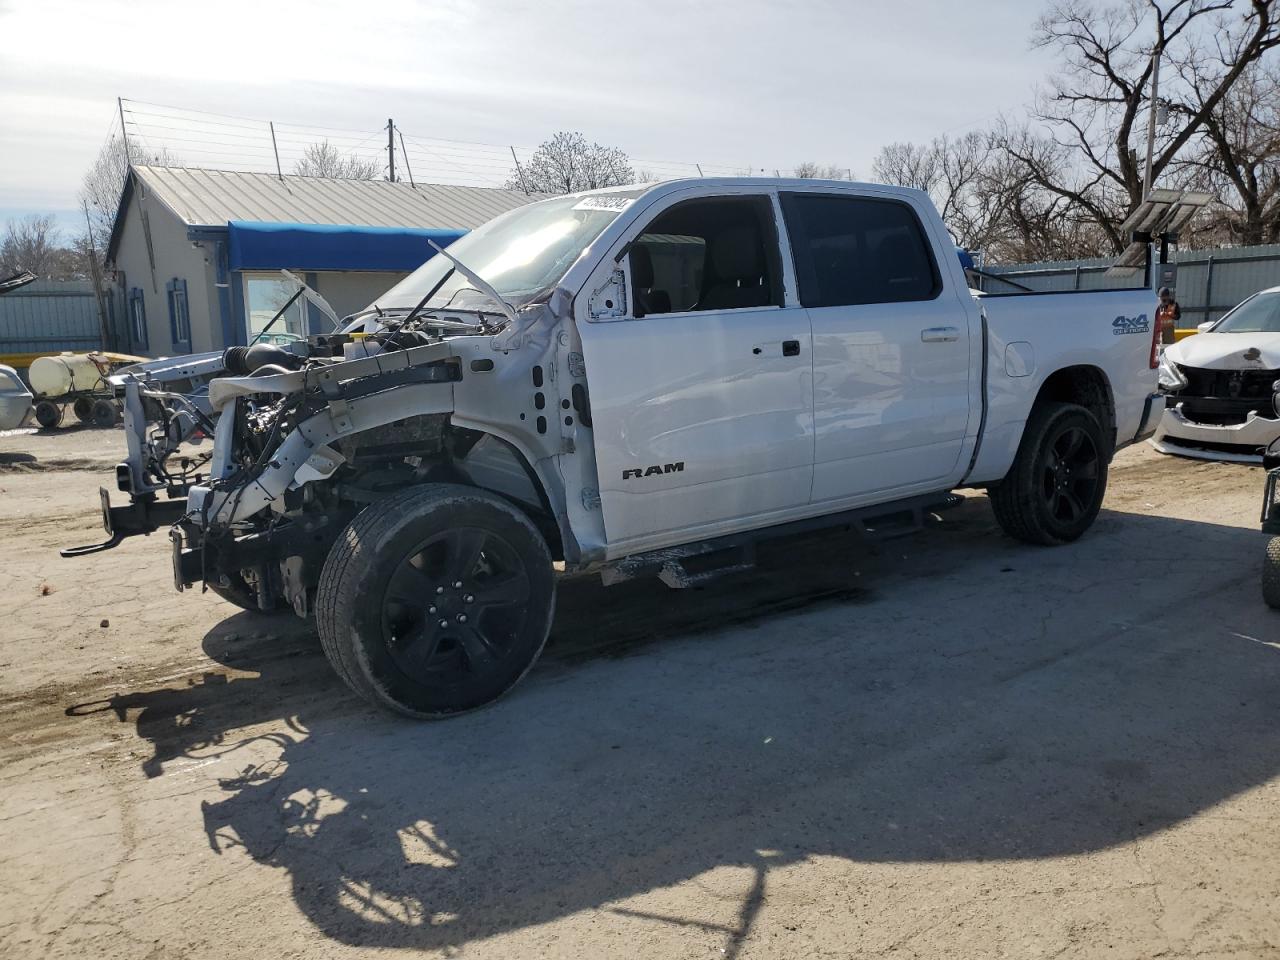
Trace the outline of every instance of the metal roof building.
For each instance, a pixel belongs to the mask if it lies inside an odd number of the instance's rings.
[[[304,177],[203,169],[138,165],[130,168],[106,253],[127,317],[116,333],[116,348],[149,355],[171,355],[209,350],[249,341],[293,293],[278,271],[289,268],[321,293],[341,315],[361,309],[431,255],[427,237],[444,246],[474,227],[533,199],[518,191],[461,186]],[[328,321],[300,300],[291,307],[272,332],[296,337],[327,328]]]

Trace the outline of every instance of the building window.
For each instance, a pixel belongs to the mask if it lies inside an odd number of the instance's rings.
[[[191,334],[186,280],[182,278],[175,278],[166,284],[172,344],[175,352],[191,352]]]
[[[264,338],[267,342],[281,343],[304,338],[307,334],[307,324],[303,297],[296,297],[299,287],[287,281],[278,274],[263,274],[245,273],[243,281],[247,318],[247,333],[250,341],[270,325],[270,330]],[[285,312],[272,326],[271,322],[283,308]]]
[[[144,292],[141,288],[134,287],[130,289],[128,296],[128,311],[131,327],[132,339],[135,346],[144,350],[148,348],[149,342],[146,317]]]

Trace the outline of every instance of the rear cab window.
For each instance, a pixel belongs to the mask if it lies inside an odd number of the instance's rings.
[[[807,308],[932,300],[942,291],[941,277],[923,226],[912,207],[898,200],[786,191],[779,194],[793,254],[801,304]]]

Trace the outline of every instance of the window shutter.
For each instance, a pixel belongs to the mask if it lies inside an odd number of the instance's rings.
[[[171,343],[176,346],[179,341],[178,333],[177,320],[176,285],[177,281],[174,279],[166,282],[166,292],[171,339]]]

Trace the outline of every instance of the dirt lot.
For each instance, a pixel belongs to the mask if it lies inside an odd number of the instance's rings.
[[[565,584],[549,654],[514,694],[493,709],[442,724],[408,724],[365,708],[334,680],[304,623],[240,612],[210,595],[173,593],[165,538],[136,539],[109,553],[64,562],[55,548],[98,539],[95,487],[110,481],[119,431],[0,436],[0,957],[343,957],[391,950],[468,958],[557,957],[1280,957],[1280,620],[1258,596],[1260,470],[1159,458],[1144,447],[1120,454],[1105,511],[1087,539],[1066,549],[1032,549],[1000,538],[979,495],[924,532],[871,549],[842,533],[776,545],[755,573],[679,594],[647,581],[606,590],[589,581]]]

